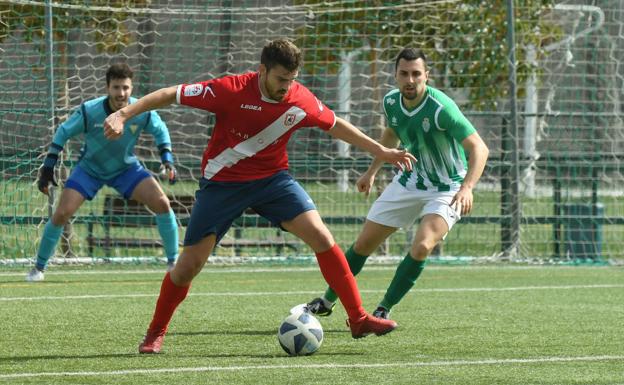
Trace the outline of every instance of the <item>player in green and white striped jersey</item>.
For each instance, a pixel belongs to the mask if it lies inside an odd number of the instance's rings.
[[[408,293],[424,268],[426,259],[433,249],[446,235],[457,221],[472,210],[473,202],[472,189],[482,175],[487,159],[489,150],[473,126],[459,109],[455,102],[441,91],[427,85],[429,73],[424,53],[418,49],[406,48],[399,53],[395,63],[395,77],[398,87],[385,95],[383,104],[388,126],[384,131],[379,142],[386,147],[397,147],[400,143],[419,160],[411,171],[406,170],[397,174],[371,208],[359,237],[346,254],[353,275],[359,274],[364,265],[367,257],[374,252],[385,239],[401,227],[408,227],[420,218],[420,223],[410,250],[399,265],[383,299],[373,314],[378,317],[388,318],[390,310]],[[312,300],[307,306],[311,312],[321,316],[331,314],[337,297],[329,287],[323,297]],[[368,195],[374,183],[375,175],[384,163],[376,158],[367,170],[357,181],[358,190]],[[470,155],[467,161],[466,152]]]

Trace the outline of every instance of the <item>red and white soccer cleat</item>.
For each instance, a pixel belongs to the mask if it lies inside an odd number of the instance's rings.
[[[352,337],[356,339],[364,337],[370,334],[374,334],[378,336],[384,335],[393,331],[398,326],[396,322],[388,319],[377,318],[367,313],[364,317],[357,321],[353,322],[347,320],[347,324],[351,330]]]
[[[155,354],[160,353],[166,331],[155,332],[151,332],[148,330],[142,341],[139,346],[139,353],[146,354]]]

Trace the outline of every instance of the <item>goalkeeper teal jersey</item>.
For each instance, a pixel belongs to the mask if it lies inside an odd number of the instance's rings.
[[[383,100],[383,104],[388,126],[392,129],[406,149],[418,159],[412,171],[402,171],[398,176],[397,181],[408,189],[414,189],[438,191],[448,191],[459,188],[466,174],[467,168],[467,162],[465,153],[461,143],[464,139],[476,131],[474,127],[462,113],[454,101],[441,91],[427,85],[425,97],[418,106],[410,110],[403,105],[401,93],[397,88],[386,94]]]
[[[106,117],[112,112],[108,103],[108,96],[103,96],[83,103],[68,119],[57,128],[49,149],[50,154],[58,154],[69,139],[80,135],[84,135],[84,142],[80,154],[78,165],[93,177],[103,180],[109,180],[127,170],[130,166],[139,162],[133,151],[141,132],[152,134],[160,151],[167,150],[171,151],[171,142],[167,127],[155,111],[145,112],[134,117],[125,123],[123,136],[116,140],[109,140],[104,135],[103,123]],[[137,98],[130,98],[129,103],[135,103]]]

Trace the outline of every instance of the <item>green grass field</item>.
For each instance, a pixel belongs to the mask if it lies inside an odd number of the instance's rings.
[[[316,266],[289,267],[275,266],[237,267],[207,266],[195,280],[190,295],[175,314],[162,354],[153,356],[138,355],[137,347],[151,315],[163,273],[158,269],[111,266],[53,267],[42,284],[28,284],[23,281],[25,269],[3,268],[0,272],[0,383],[25,384],[438,384],[624,384],[624,269],[620,267],[556,267],[464,266],[448,267],[429,265],[415,288],[391,314],[400,328],[386,336],[353,340],[344,322],[346,316],[341,307],[330,318],[320,318],[326,337],[319,352],[309,357],[289,357],[278,347],[276,328],[292,306],[318,296],[325,286]],[[381,299],[395,266],[370,265],[358,277],[365,307],[370,310]]]

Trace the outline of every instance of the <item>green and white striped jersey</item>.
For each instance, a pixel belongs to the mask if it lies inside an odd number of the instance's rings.
[[[465,153],[461,143],[464,139],[476,131],[474,127],[462,113],[454,101],[441,91],[427,85],[425,97],[419,105],[410,111],[403,105],[400,91],[396,89],[389,92],[384,96],[383,105],[388,125],[395,133],[405,148],[419,160],[412,171],[404,171],[399,174],[398,182],[408,189],[447,191],[459,188],[466,174],[467,168],[467,162]]]

